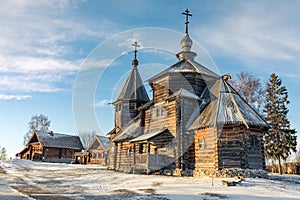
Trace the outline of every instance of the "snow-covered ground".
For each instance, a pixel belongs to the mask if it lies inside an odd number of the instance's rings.
[[[137,175],[122,173],[106,170],[102,167],[89,165],[75,165],[65,164],[43,163],[17,159],[3,162],[0,163],[0,200],[15,200],[32,199],[46,200],[50,199],[61,200],[68,200],[72,199],[76,200],[121,199],[161,199],[165,200],[170,199],[195,199],[208,200],[231,199],[241,199],[245,200],[256,199],[284,200],[295,199],[300,199],[300,176],[288,175],[280,176],[271,174],[269,179],[247,178],[241,185],[230,187],[222,186],[221,182],[225,178],[213,178],[176,177],[153,175]]]

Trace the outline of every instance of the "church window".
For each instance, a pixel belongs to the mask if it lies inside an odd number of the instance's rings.
[[[200,149],[205,149],[206,145],[205,144],[205,139],[204,138],[200,138],[199,141],[199,145]]]
[[[250,138],[251,143],[251,147],[256,147],[257,145],[257,136],[255,135],[251,135]]]
[[[122,111],[127,110],[128,110],[128,106],[129,108],[128,104],[124,104],[122,108],[124,110]]]
[[[116,105],[116,112],[121,111],[121,104],[117,104],[119,105]]]
[[[159,117],[163,116],[163,108],[158,108],[156,111],[156,116]]]
[[[131,110],[137,109],[136,108],[136,104],[134,103],[130,103],[129,108]]]
[[[128,148],[126,153],[126,157],[130,157],[131,156],[131,152],[130,148]]]

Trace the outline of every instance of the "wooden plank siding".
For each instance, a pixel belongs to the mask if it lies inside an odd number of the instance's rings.
[[[179,90],[182,88],[183,88],[196,95],[197,96],[201,96],[202,93],[206,86],[206,84],[204,80],[202,79],[201,75],[194,73],[172,73],[169,78],[170,80],[169,87],[170,95]]]
[[[153,88],[153,100],[154,104],[163,103],[169,96],[169,78],[168,76],[164,78],[157,81],[152,84]]]
[[[195,157],[195,165],[194,176],[200,176],[204,174],[214,174],[215,170],[218,169],[218,156],[217,151],[218,153],[217,136],[217,129],[215,128],[206,128],[208,129],[203,129],[195,131],[194,141]]]

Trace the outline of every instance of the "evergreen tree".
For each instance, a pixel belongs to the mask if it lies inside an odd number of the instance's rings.
[[[287,117],[288,111],[287,104],[289,104],[288,97],[288,93],[286,87],[282,86],[282,82],[280,78],[273,72],[268,80],[266,92],[264,111],[266,116],[265,117],[271,128],[265,135],[265,153],[267,158],[270,158],[278,161],[279,174],[282,174],[281,162],[282,158],[284,160],[290,155],[291,151],[296,151],[297,140],[296,135],[296,130],[290,128],[290,123]]]
[[[2,147],[2,149],[0,146],[0,160],[6,160],[7,156],[7,152],[5,148],[6,147]]]
[[[48,130],[50,126],[51,121],[50,120],[49,121],[47,116],[40,114],[41,115],[36,115],[32,116],[32,117],[28,124],[28,131],[24,136],[23,144],[26,145],[30,138],[34,132],[35,131],[48,131]]]

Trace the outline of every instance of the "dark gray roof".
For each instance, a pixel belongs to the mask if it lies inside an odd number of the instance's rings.
[[[145,127],[140,126],[141,122],[141,121],[138,117],[133,119],[129,122],[128,126],[123,127],[117,134],[113,139],[112,142],[116,142],[128,140],[128,141],[141,135],[142,133],[143,135],[143,128]]]
[[[87,152],[88,151],[92,148],[96,148],[94,146],[95,142],[96,142],[101,145],[102,145],[104,149],[107,149],[109,147],[110,141],[108,137],[96,135],[92,142],[91,142],[87,148]]]
[[[79,150],[82,150],[83,148],[81,141],[79,137],[80,136],[66,135],[67,134],[54,133],[50,134],[49,132],[42,132],[38,131],[34,133],[37,137],[38,141],[44,147],[63,148]],[[32,139],[34,136],[33,134]]]
[[[151,100],[139,107],[138,108],[139,112],[141,110],[144,110],[148,108],[153,105],[154,102],[153,99]]]
[[[269,126],[265,120],[239,95],[227,81],[221,77],[213,81],[207,83],[208,89],[204,91],[201,97],[204,103],[196,110],[194,112],[191,119],[192,123],[187,124],[191,124],[190,127],[186,127],[190,130],[205,128],[210,127],[220,127],[226,124],[243,124],[247,127],[252,126],[256,126],[265,128],[269,128]]]
[[[101,143],[105,149],[107,149],[110,143],[110,141],[108,137],[100,136],[97,135],[96,137]]]
[[[170,73],[174,73],[177,72],[181,73],[188,72],[198,73],[202,75],[205,75],[211,77],[219,77],[219,75],[209,69],[205,67],[193,60],[189,59],[184,59],[180,61],[171,66],[148,80],[148,82],[152,82],[156,79],[166,75]]]
[[[200,98],[198,96],[183,88],[181,88],[181,89],[173,93],[169,98],[169,99],[175,97],[184,97],[192,99],[200,100]]]
[[[124,86],[119,95],[117,101],[120,100],[138,100],[146,102],[149,101],[149,98],[147,93],[143,84],[143,82],[139,73],[137,67],[133,67],[126,81]]]
[[[140,135],[140,136],[135,138],[130,141],[131,142],[145,141],[150,140],[155,137],[169,130],[165,128],[163,129],[161,129],[154,131],[144,134]]]

